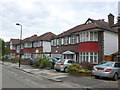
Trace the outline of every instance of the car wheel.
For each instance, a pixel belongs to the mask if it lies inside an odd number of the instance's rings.
[[[116,72],[113,77],[113,79],[115,82],[118,78],[118,74]]]
[[[61,71],[57,69],[56,69],[57,72]]]
[[[67,66],[64,70],[64,72],[68,72],[68,69]]]
[[[95,76],[96,79],[100,78],[100,76]]]

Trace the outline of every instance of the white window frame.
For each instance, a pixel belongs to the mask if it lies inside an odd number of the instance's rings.
[[[31,48],[32,47],[32,43],[30,42],[26,42],[24,47],[27,48]]]
[[[86,61],[91,63],[91,57],[93,58],[92,63],[97,64],[98,62],[98,52],[81,52],[79,54],[80,62]],[[96,57],[96,61],[95,63],[95,59]],[[88,53],[88,55],[86,54]],[[88,56],[88,60],[87,59]],[[91,55],[91,54],[92,54],[93,55]]]
[[[76,42],[76,35],[72,35],[71,38],[71,44],[75,44]]]
[[[96,31],[84,31],[79,33],[80,42],[95,41],[98,41],[98,32]]]

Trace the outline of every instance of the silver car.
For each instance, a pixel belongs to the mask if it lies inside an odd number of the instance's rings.
[[[76,62],[75,60],[67,59],[62,59],[64,60],[60,60],[54,65],[54,69],[57,71],[61,71],[68,72],[68,68],[67,67],[72,64]]]
[[[98,65],[95,65],[92,70],[92,75],[93,75],[97,78],[102,77],[106,77],[111,78],[116,81],[118,78],[119,76],[120,78],[120,62],[105,62]]]

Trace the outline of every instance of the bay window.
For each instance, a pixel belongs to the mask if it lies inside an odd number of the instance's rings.
[[[80,57],[79,55],[80,59],[80,62],[87,62],[94,63],[98,63],[98,52],[81,52],[79,53]]]
[[[82,31],[84,32],[80,32],[79,36],[80,38],[80,42],[95,41],[98,41],[98,32],[96,31]]]

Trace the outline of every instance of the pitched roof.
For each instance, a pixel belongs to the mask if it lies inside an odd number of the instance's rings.
[[[20,39],[11,39],[10,42],[12,42],[13,45],[16,45],[20,43]]]
[[[112,29],[117,32],[118,32],[118,28],[120,28],[120,22],[118,22],[112,26]]]
[[[22,43],[27,42],[31,42],[35,41],[38,37],[37,35],[33,35],[33,36],[26,38],[22,40]]]
[[[36,41],[42,40],[43,41],[50,41],[51,39],[52,38],[56,36],[56,35],[51,32],[48,32],[44,34],[39,36]]]
[[[98,20],[96,20],[88,18],[88,19],[84,24],[78,25],[60,34],[53,38],[57,38],[66,36],[76,32],[83,31],[91,29],[98,28],[104,30],[112,31],[113,32],[117,32],[113,30],[109,27],[109,26],[107,22],[104,21],[104,19]],[[87,23],[90,21],[91,21],[91,23]]]

